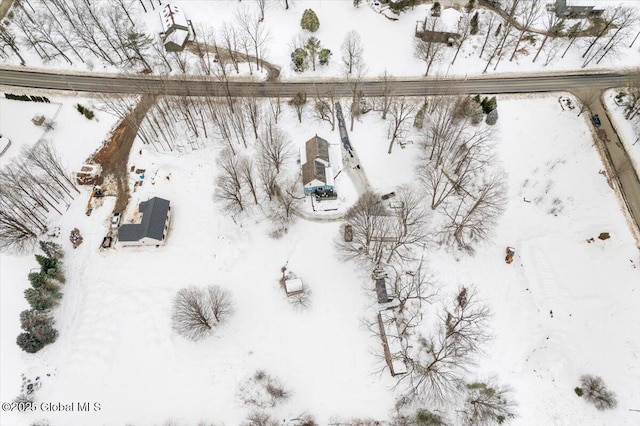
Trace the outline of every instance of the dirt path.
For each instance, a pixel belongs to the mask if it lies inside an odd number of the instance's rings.
[[[132,145],[138,131],[138,129],[148,111],[153,105],[156,99],[154,95],[143,95],[135,109],[131,112],[129,116],[122,121],[114,131],[109,141],[97,152],[92,157],[89,161],[102,165],[102,172],[95,183],[99,185],[102,184],[107,176],[112,177],[117,186],[117,200],[114,208],[114,212],[120,212],[125,210],[129,200],[129,183],[128,160]]]
[[[0,7],[0,20],[4,19],[4,18],[14,2],[14,0],[1,0]]]

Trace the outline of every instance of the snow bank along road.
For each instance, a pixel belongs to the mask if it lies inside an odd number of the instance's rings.
[[[630,80],[640,78],[640,68],[623,72],[594,72],[488,77],[470,77],[462,79],[427,79],[421,78],[392,80],[388,84],[395,95],[415,96],[435,94],[502,93],[517,93],[570,91],[586,87],[606,89],[625,86]],[[0,85],[72,91],[131,94],[136,93],[153,93],[171,95],[204,96],[227,96],[225,83],[210,79],[161,78],[152,76],[142,76],[120,75],[110,76],[85,73],[66,74],[0,67]],[[352,85],[345,80],[290,81],[284,82],[256,82],[236,80],[230,80],[228,84],[229,94],[233,96],[247,95],[267,97],[276,96],[292,96],[300,92],[309,94],[331,90],[338,96],[349,96],[352,92]],[[367,96],[379,96],[383,94],[385,83],[374,79],[363,79],[357,87]]]

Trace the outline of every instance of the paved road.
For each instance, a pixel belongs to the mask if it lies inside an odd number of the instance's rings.
[[[492,93],[496,94],[565,91],[572,91],[586,87],[602,89],[625,86],[632,78],[640,78],[640,68],[626,72],[607,72],[563,73],[559,75],[546,74],[496,77],[477,77],[461,79],[431,79],[427,80],[422,78],[395,80],[390,83],[393,92],[399,95],[414,96],[441,94]],[[0,85],[85,92],[130,94],[135,93],[145,93],[198,96],[226,96],[224,84],[215,80],[189,79],[180,78],[164,79],[158,77],[122,75],[110,76],[102,76],[94,74],[62,74],[0,67]],[[301,92],[309,94],[331,90],[338,96],[351,96],[351,86],[345,81],[320,80],[312,82],[256,82],[235,80],[229,82],[228,87],[232,96],[242,96],[250,93],[254,96],[268,97],[277,95],[289,97]],[[379,96],[383,94],[384,85],[381,81],[365,80],[358,86],[365,96]]]

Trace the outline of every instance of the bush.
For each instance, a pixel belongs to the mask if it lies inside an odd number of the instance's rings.
[[[248,416],[246,420],[243,424],[243,426],[278,426],[279,422],[267,413],[258,411],[254,411]]]
[[[303,13],[300,24],[302,28],[311,32],[316,32],[319,28],[319,21],[317,16],[312,9],[306,9]]]
[[[94,118],[94,112],[80,104],[76,104],[76,109],[88,119],[90,120]]]
[[[302,72],[306,70],[307,62],[307,58],[308,54],[306,50],[301,48],[297,48],[291,53],[291,57],[294,69],[297,72]]]
[[[425,409],[417,409],[415,416],[415,426],[444,426],[445,424],[440,416]]]
[[[577,396],[582,397],[584,393],[582,389],[583,388],[577,387],[574,389],[574,393],[575,392]]]
[[[581,390],[583,391],[584,399],[592,403],[599,410],[612,409],[617,406],[617,398],[614,392],[608,390],[601,377],[589,375],[583,375],[580,380],[581,384]]]
[[[318,55],[319,59],[319,64],[322,65],[328,65],[330,58],[332,54],[331,50],[324,48],[320,50]]]
[[[271,376],[262,370],[257,370],[254,375],[243,382],[240,386],[237,394],[244,404],[254,406],[260,408],[270,408],[274,407],[279,403],[284,401],[289,398],[290,393],[278,379]]]

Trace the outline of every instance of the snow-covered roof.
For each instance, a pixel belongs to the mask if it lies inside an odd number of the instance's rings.
[[[170,34],[166,36],[164,40],[164,44],[173,43],[179,46],[183,46],[187,39],[189,35],[189,31],[178,28],[170,32]]]
[[[285,289],[287,294],[295,294],[299,293],[303,291],[303,287],[302,280],[299,278],[294,278],[296,279],[291,279],[285,280]]]
[[[595,7],[596,6],[593,0],[566,0],[566,6],[585,7]]]
[[[168,4],[160,10],[160,16],[163,27],[163,31],[167,33],[174,29],[178,28],[187,29],[188,27],[188,23],[186,18],[182,10],[175,5],[172,4]]]
[[[439,18],[439,22],[437,26],[437,31],[451,32],[456,33],[458,30],[458,24],[461,17],[461,13],[453,8],[449,7],[442,10]]]
[[[407,368],[403,356],[403,347],[396,321],[395,312],[390,310],[379,311],[379,319],[383,329],[384,338],[388,352],[388,360],[392,371],[392,375],[403,374],[407,372]]]

